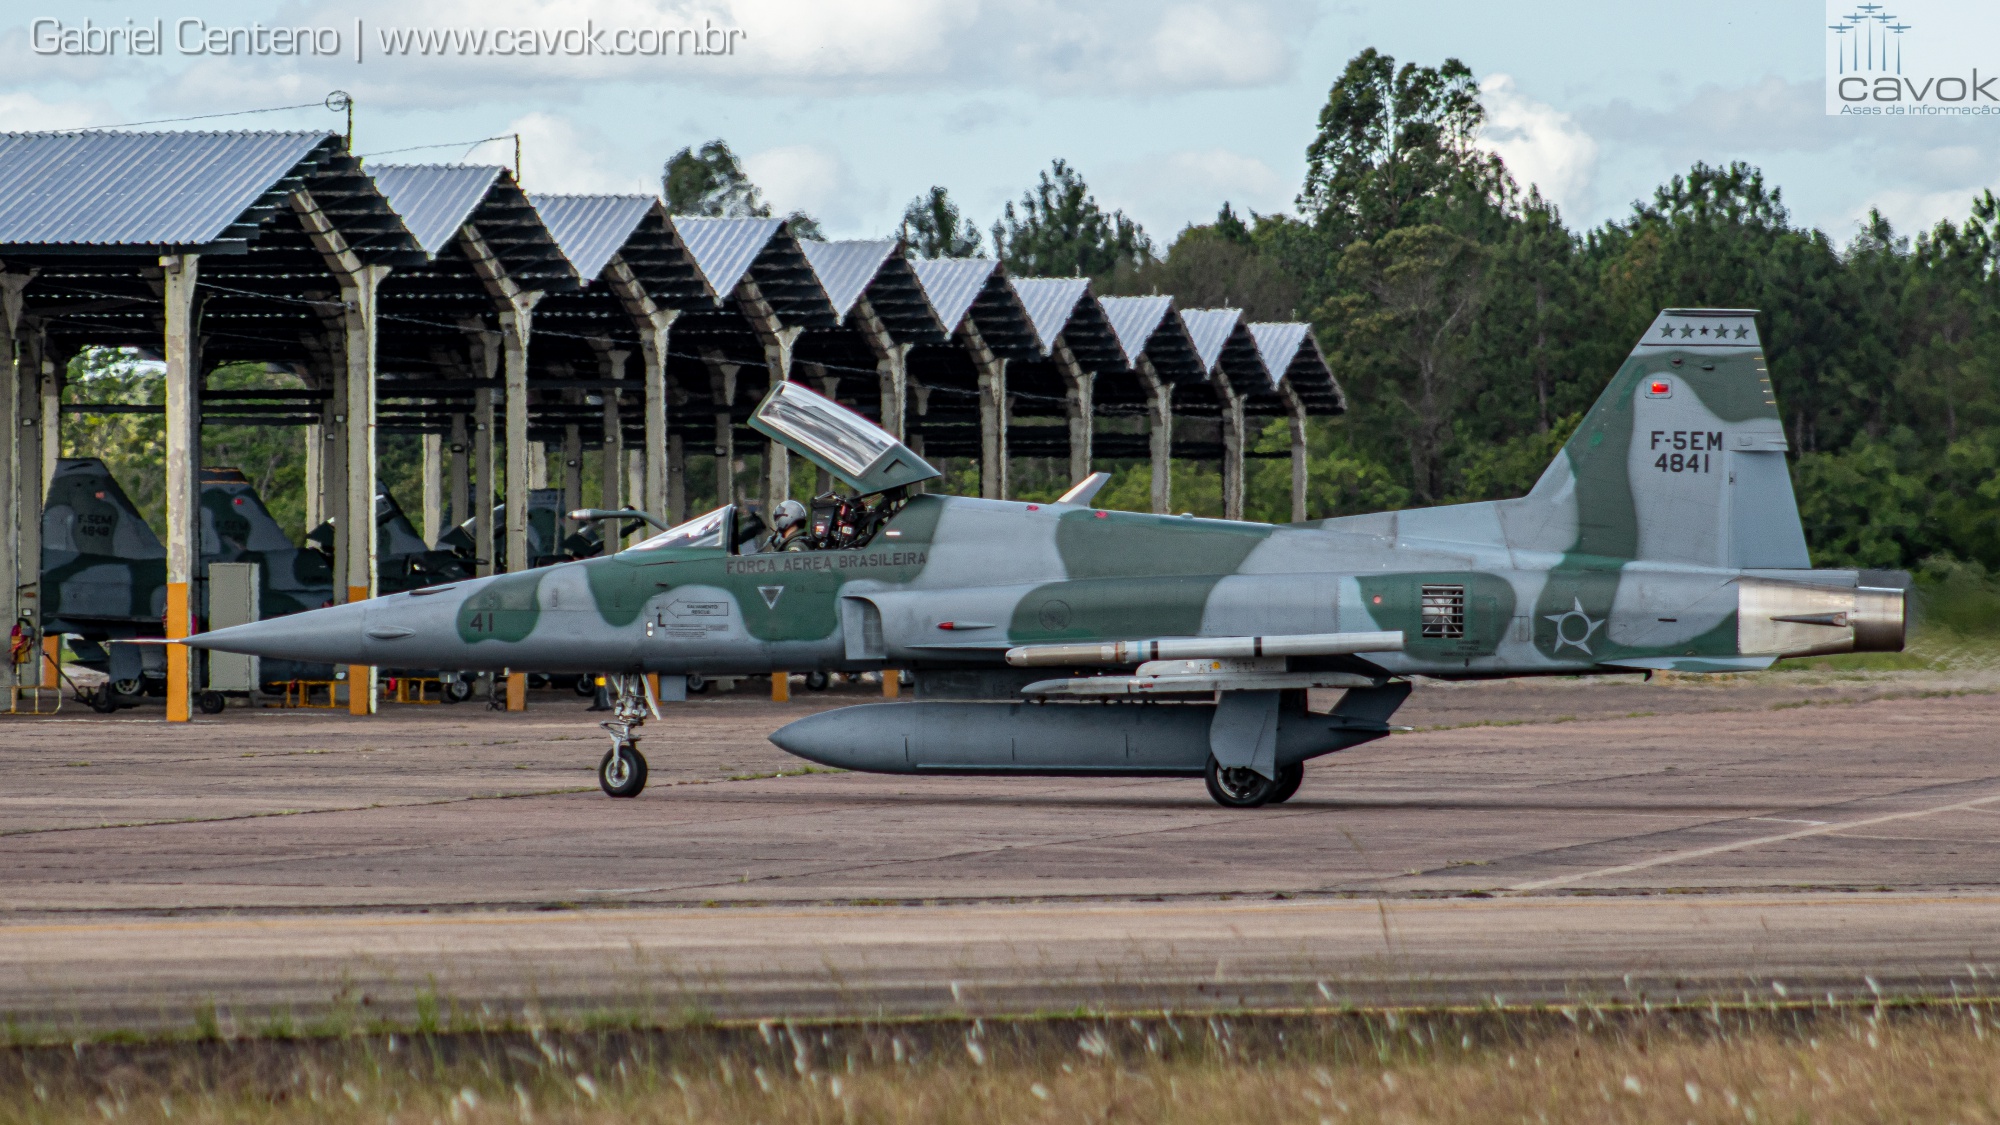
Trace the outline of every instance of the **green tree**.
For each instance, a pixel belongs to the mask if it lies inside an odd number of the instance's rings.
[[[1056,159],[1018,203],[1008,203],[990,232],[995,249],[1011,271],[1020,276],[1109,276],[1120,268],[1135,269],[1154,259],[1154,246],[1140,226],[1121,211],[1106,212],[1097,202],[1080,175],[1062,159]]]
[[[723,140],[717,137],[698,148],[682,148],[666,162],[663,173],[663,194],[670,214],[706,217],[745,218],[770,217],[771,209],[742,168],[739,160]]]
[[[1323,309],[1320,319],[1331,324],[1341,371],[1352,374],[1347,388],[1355,419],[1349,424],[1382,451],[1399,450],[1408,465],[1410,490],[1418,504],[1438,503],[1449,496],[1445,470],[1454,421],[1469,395],[1472,367],[1472,330],[1486,296],[1485,250],[1473,241],[1435,224],[1391,230],[1374,241],[1355,242],[1343,255],[1339,271],[1344,291]]]
[[[1433,68],[1407,63],[1398,68],[1393,58],[1370,48],[1352,58],[1332,88],[1307,151],[1307,173],[1297,201],[1301,216],[1340,247],[1352,241],[1377,239],[1390,230],[1410,225],[1447,223],[1470,202],[1477,210],[1505,193],[1505,179],[1500,160],[1474,143],[1485,116],[1471,69],[1455,58]]]
[[[906,207],[897,236],[907,244],[909,253],[918,258],[969,258],[979,255],[982,243],[978,226],[964,215],[943,186],[932,186],[926,193],[915,198]]]

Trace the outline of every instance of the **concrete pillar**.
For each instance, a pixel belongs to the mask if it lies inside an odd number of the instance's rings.
[[[347,600],[347,578],[349,521],[346,517],[347,503],[347,484],[348,372],[345,364],[336,353],[327,369],[328,397],[322,408],[321,511],[324,519],[332,522],[333,538],[331,560],[331,596],[337,604]]]
[[[671,325],[679,314],[672,310],[652,310],[639,324],[644,387],[644,438],[643,491],[633,494],[642,509],[658,517],[668,508],[667,499],[669,469],[667,452],[669,438],[668,429],[669,389],[667,377]]]
[[[61,426],[61,395],[67,381],[68,356],[60,362],[48,354],[45,345],[42,351],[40,384],[41,408],[42,495],[46,496],[62,453]]]
[[[1148,357],[1142,352],[1135,367],[1147,397],[1151,485],[1151,511],[1164,515],[1171,511],[1171,467],[1173,419],[1172,404],[1173,385],[1159,378]]]
[[[531,491],[549,488],[548,459],[548,451],[546,443],[530,440],[528,444],[528,487]]]
[[[602,455],[599,506],[609,510],[623,509],[626,505],[624,494],[624,442],[619,389],[608,388],[601,391],[602,411]],[[624,349],[606,349],[600,353],[600,370],[604,381],[623,381],[630,352]],[[617,549],[617,522],[603,524],[607,552]]]
[[[1080,482],[1092,472],[1092,439],[1094,427],[1094,373],[1083,370],[1064,339],[1059,336],[1051,356],[1064,381],[1071,483]]]
[[[857,298],[849,320],[862,334],[876,356],[879,385],[881,427],[899,441],[905,441],[908,387],[907,358],[913,345],[897,343],[890,334],[867,296]]]
[[[450,527],[458,527],[473,516],[470,495],[470,447],[467,416],[462,412],[454,412],[451,416],[449,479]]]
[[[767,523],[779,503],[791,496],[789,451],[781,444],[771,440],[766,447],[766,474],[763,510]],[[790,327],[766,335],[764,341],[766,364],[771,384],[790,380],[793,350],[802,328]]]
[[[629,497],[643,495],[645,475],[644,468],[644,449],[628,449],[626,456],[626,492]]]
[[[346,570],[347,601],[356,602],[375,597],[378,592],[378,529],[375,517],[377,488],[376,361],[376,297],[380,281],[389,271],[387,267],[365,266],[342,277],[344,358],[347,397],[346,458],[347,565]],[[368,665],[353,665],[348,676],[350,714],[367,715],[377,711],[376,668]]]
[[[1002,359],[983,367],[979,375],[979,402],[981,425],[981,496],[990,499],[1006,499],[1010,490],[1008,478],[1009,458],[1007,443],[1007,421],[1006,360]]]
[[[196,280],[199,263],[198,255],[163,255],[166,386],[165,425],[166,467],[167,578],[164,632],[169,640],[184,638],[192,632],[192,594],[199,549],[199,362],[194,322]],[[192,717],[194,685],[192,650],[179,645],[168,645],[167,721],[184,723]]]
[[[42,327],[38,324],[17,331],[18,360],[18,442],[14,473],[16,488],[16,530],[13,551],[18,563],[17,582],[18,618],[29,623],[30,634],[39,638],[43,619],[40,596],[41,526],[45,487],[42,414],[43,408],[42,377],[46,340]],[[39,683],[39,669],[33,661],[21,669],[24,684]]]
[[[913,382],[908,384],[908,388],[915,401],[917,417],[927,416],[930,387]],[[925,440],[922,432],[910,432],[906,426],[905,444],[920,458],[925,458]],[[927,482],[919,482],[913,486],[913,493],[921,494],[925,491]],[[905,417],[907,422],[907,411]]]
[[[443,505],[443,434],[427,432],[421,435],[422,457],[422,534],[427,545],[434,546],[444,530]]]
[[[670,526],[677,525],[687,519],[687,500],[685,470],[685,444],[683,435],[677,433],[668,435],[668,491],[666,520]]]
[[[1288,383],[1284,383],[1282,389],[1287,408],[1291,445],[1291,522],[1300,523],[1307,521],[1308,450],[1307,446],[1305,405]]]
[[[566,518],[568,512],[583,507],[582,492],[582,478],[583,452],[580,426],[574,423],[566,425],[563,452],[563,487],[564,491],[563,510]],[[575,396],[579,392],[570,392]]]
[[[315,530],[324,522],[324,453],[325,427],[323,423],[313,423],[305,426],[304,469],[304,480],[305,527],[308,532]],[[321,414],[325,414],[325,407],[322,403]]]
[[[474,453],[475,489],[472,503],[476,552],[476,576],[483,577],[496,573],[500,553],[497,549],[493,514],[496,503],[498,470],[493,441],[495,422],[493,404],[493,389],[487,385],[475,388],[474,423]]]
[[[18,590],[27,568],[16,541],[18,519],[17,452],[19,424],[15,416],[19,400],[18,336],[23,327],[23,290],[33,275],[25,272],[0,272],[0,637],[8,637],[23,611]],[[0,691],[16,686],[16,666],[7,658],[0,655]]]
[[[826,374],[823,364],[812,364],[813,374],[819,385],[820,392],[825,398],[837,402],[840,380],[839,376]],[[815,466],[814,496],[826,495],[834,488],[831,474],[824,468]]]
[[[983,498],[1004,499],[1008,493],[1007,414],[1006,361],[994,354],[969,316],[959,328],[959,338],[972,360],[978,376],[978,397],[981,427],[980,493]]]
[[[1223,405],[1220,418],[1222,430],[1223,458],[1222,474],[1223,496],[1226,519],[1241,520],[1243,516],[1245,483],[1244,479],[1245,415],[1242,397],[1231,394]]]
[[[711,398],[716,407],[714,415],[715,433],[714,445],[715,467],[715,482],[718,506],[737,503],[734,475],[735,459],[733,421],[733,405],[740,365],[717,361],[712,353],[708,359],[710,371]]]
[[[505,407],[505,566],[510,573],[519,573],[529,568],[527,533],[528,493],[531,481],[527,371],[527,352],[531,330],[532,300],[512,301],[500,311]]]

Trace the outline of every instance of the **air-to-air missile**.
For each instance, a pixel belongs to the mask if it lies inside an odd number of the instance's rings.
[[[1447,679],[1658,671],[1727,673],[1766,668],[1783,656],[1901,649],[1905,617],[1901,582],[1885,573],[1811,569],[1785,462],[1786,443],[1751,311],[1676,308],[1661,312],[1536,486],[1523,498],[1273,525],[1091,509],[1090,484],[1051,504],[915,494],[937,471],[868,420],[794,383],[774,386],[750,422],[853,490],[817,499],[809,531],[778,543],[748,514],[728,505],[610,556],[426,589],[196,636],[193,646],[340,663],[611,671],[618,705],[599,782],[614,797],[639,793],[647,774],[634,732],[661,700],[683,699],[685,673],[911,669],[917,700],[852,706],[794,721],[771,736],[786,751],[829,766],[890,773],[1204,777],[1215,801],[1238,808],[1286,800],[1299,786],[1304,761],[1384,736],[1415,675]],[[1329,712],[1308,707],[1310,689],[1345,689]]]

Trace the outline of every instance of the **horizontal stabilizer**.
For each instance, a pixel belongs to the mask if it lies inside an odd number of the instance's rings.
[[[1401,651],[1405,638],[1401,631],[1343,633],[1224,637],[1190,637],[1094,643],[1024,646],[1007,650],[1007,663],[1019,667],[1056,666],[1083,664],[1132,664],[1156,660],[1191,659],[1232,659],[1287,656],[1319,656]]]

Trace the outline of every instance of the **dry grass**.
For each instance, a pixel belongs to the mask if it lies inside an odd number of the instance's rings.
[[[0,1124],[47,1125],[116,1122],[251,1125],[297,1121],[407,1125],[624,1122],[1423,1121],[1990,1121],[2000,1118],[2000,1040],[1991,1028],[1996,1008],[1943,1004],[1889,1009],[1469,1012],[1267,1017],[1207,1016],[735,1028],[136,1044],[14,1049],[0,1056]]]

